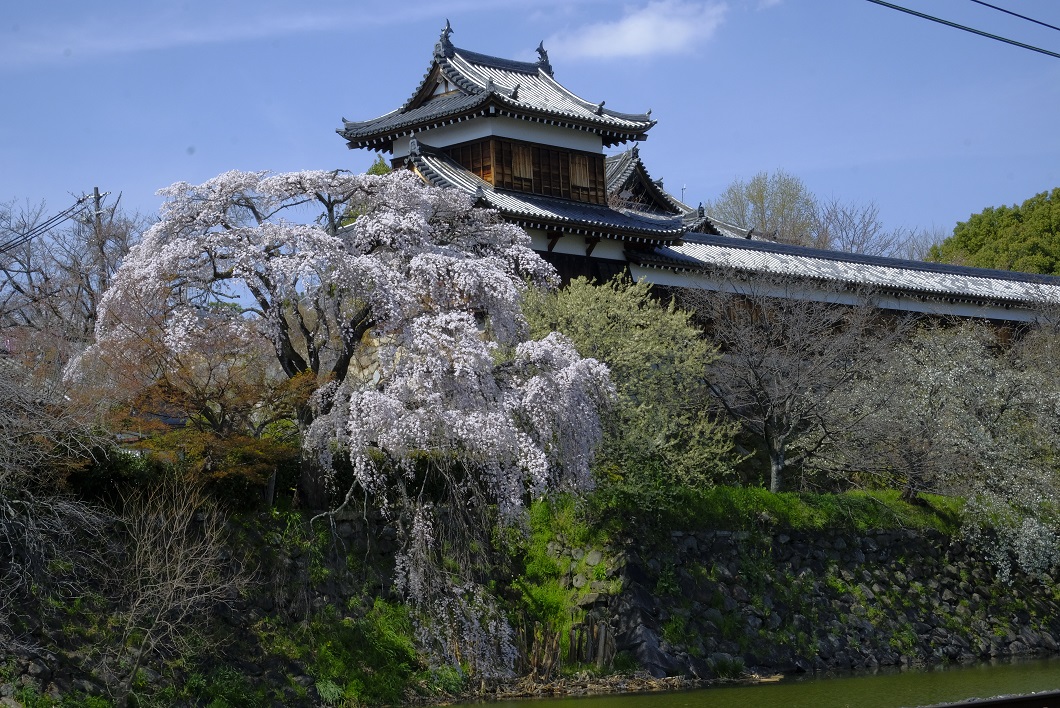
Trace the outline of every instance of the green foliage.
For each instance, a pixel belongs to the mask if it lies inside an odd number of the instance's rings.
[[[382,153],[377,153],[376,158],[371,166],[366,170],[366,174],[379,176],[388,174],[392,172],[392,169],[385,159]]]
[[[338,617],[334,611],[326,611],[312,618],[306,626],[292,636],[287,627],[267,622],[259,623],[256,629],[264,644],[270,651],[307,664],[309,674],[315,678],[317,690],[326,704],[374,705],[399,703],[419,677],[422,668],[414,644],[412,623],[407,607],[376,599],[360,617]]]
[[[26,708],[49,708],[56,704],[51,698],[41,693],[39,687],[33,684],[27,684],[19,687],[15,692],[14,697],[16,701]]]
[[[684,647],[693,655],[697,653],[694,648],[698,635],[688,618],[685,614],[674,612],[662,626],[661,631],[663,638],[672,645]]]
[[[712,657],[708,662],[714,672],[719,678],[726,679],[730,679],[739,678],[743,673],[745,666],[742,657],[720,657]]]
[[[546,500],[535,501],[529,508],[529,521],[534,551],[538,552],[545,549],[548,542],[558,537],[564,539],[566,543],[572,546],[584,546],[593,543],[601,543],[606,540],[601,530],[596,528],[589,523],[579,499],[573,495],[555,495]]]
[[[222,665],[205,677],[200,674],[191,674],[184,688],[187,697],[199,699],[209,708],[251,708],[267,703],[263,690],[256,690],[251,687],[246,677],[234,668]]]
[[[62,702],[59,704],[65,708],[112,708],[112,702],[105,698],[100,696],[93,696],[76,693],[64,695]]]
[[[818,222],[816,199],[801,179],[778,169],[772,174],[760,172],[747,181],[735,179],[717,199],[707,204],[707,210],[713,216],[743,229],[753,228],[757,234],[772,237],[782,242],[806,245],[819,245],[816,241]]]
[[[143,446],[158,460],[188,472],[192,478],[202,480],[212,494],[230,508],[246,509],[258,507],[262,504],[262,493],[271,475],[281,477],[276,487],[292,486],[293,480],[297,478],[300,453],[298,441],[287,436],[254,437],[238,434],[220,435],[211,430],[198,430],[189,427],[169,431],[150,439]]]
[[[1060,187],[1036,195],[1019,205],[990,207],[957,224],[952,236],[931,248],[930,259],[939,261],[979,267],[1012,270],[1031,273],[1060,274]]]
[[[914,504],[903,501],[898,490],[855,491],[833,494],[799,493],[773,493],[763,488],[719,486],[688,496],[680,514],[675,513],[659,519],[661,527],[711,528],[749,531],[773,529],[809,530],[844,529],[863,531],[872,529],[909,528],[935,529],[950,534],[955,533],[960,523],[961,500],[933,495],[921,495],[922,503]]]
[[[340,686],[330,679],[325,679],[316,683],[316,688],[321,702],[326,705],[338,705],[344,698],[344,691]]]
[[[617,653],[614,658],[612,663],[612,667],[615,672],[622,674],[631,674],[641,668],[634,655],[628,651],[623,650]]]
[[[156,482],[166,474],[167,467],[163,462],[151,455],[115,447],[107,449],[99,448],[93,450],[90,463],[84,467],[73,472],[69,479],[70,487],[81,496],[89,500],[113,503],[123,494],[131,489],[145,487]]]
[[[584,613],[577,609],[576,602],[580,595],[591,592],[588,584],[580,590],[572,587],[562,587],[561,578],[569,568],[566,564],[569,558],[563,560],[564,566],[552,549],[557,541],[562,540],[563,545],[577,548],[605,546],[607,541],[606,533],[602,528],[588,524],[585,510],[576,498],[568,494],[533,502],[528,509],[529,535],[508,539],[508,546],[513,563],[522,567],[512,582],[512,589],[517,600],[513,609],[525,627],[539,625],[544,636],[558,636],[561,655],[565,655],[569,648],[569,632],[573,624],[582,620]],[[602,563],[592,568],[587,567],[583,558],[572,572],[601,580],[606,570]]]
[[[421,684],[428,694],[434,694],[455,695],[459,693],[465,688],[467,681],[467,675],[456,668],[451,666],[443,666],[430,671],[420,673]]]
[[[661,572],[656,584],[654,593],[659,596],[673,596],[679,594],[679,588],[676,575],[672,567],[666,567]]]
[[[607,363],[619,396],[610,416],[606,440],[596,462],[600,478],[631,496],[664,505],[675,488],[709,486],[732,477],[734,427],[719,423],[704,402],[707,398],[704,371],[717,354],[692,322],[690,313],[655,300],[647,283],[634,283],[624,276],[598,286],[580,277],[558,292],[531,291],[523,301],[534,339],[556,330],[571,338],[580,354]]]
[[[293,489],[299,474],[300,449],[298,439],[281,425],[274,425],[260,438],[236,434],[222,436],[212,432],[183,428],[165,431],[140,444],[136,450],[118,448],[94,450],[90,463],[72,473],[69,479],[71,488],[87,499],[113,503],[130,491],[147,488],[166,476],[179,472],[202,481],[214,499],[229,509],[245,510],[261,507],[263,492],[271,474],[277,474],[276,489],[282,491]]]
[[[327,550],[331,540],[328,530],[322,527],[314,529],[305,515],[298,511],[273,507],[268,510],[268,520],[263,529],[266,542],[271,546],[289,557],[307,556],[309,561],[310,582],[319,583],[327,579],[331,572],[327,562]]]

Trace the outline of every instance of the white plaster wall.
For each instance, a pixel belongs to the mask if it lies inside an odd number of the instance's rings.
[[[873,297],[874,304],[882,309],[894,311],[936,315],[1028,322],[1036,321],[1039,316],[1038,312],[1017,306],[1008,307],[987,303],[980,305],[963,301],[949,302],[942,300],[921,300],[914,297],[898,297],[894,295],[876,293]],[[634,280],[644,279],[651,283],[665,286],[693,288],[725,292],[739,292],[741,283],[724,278],[715,278],[707,275],[676,272],[665,269],[649,268],[631,264],[630,271]],[[852,305],[862,302],[855,292],[837,291],[816,288],[808,282],[796,292],[793,285],[778,287],[772,292],[760,282],[755,282],[755,293],[780,297],[794,297],[809,300]]]
[[[602,136],[588,132],[500,116],[490,117],[480,117],[418,133],[415,137],[426,145],[441,148],[490,136],[504,137],[589,152],[602,153]],[[409,152],[409,136],[394,141],[393,152],[395,158],[407,156]]]
[[[611,240],[600,240],[592,252],[592,258],[599,258],[626,261],[623,242]],[[584,256],[587,248],[585,238],[579,235],[572,235],[568,234],[561,237],[554,247],[552,252]],[[546,237],[544,232],[536,229],[526,229],[531,237],[531,245],[533,249],[542,252],[547,251],[550,239]]]

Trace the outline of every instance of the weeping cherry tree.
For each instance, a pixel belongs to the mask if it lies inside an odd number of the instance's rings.
[[[590,484],[589,465],[601,434],[599,411],[613,395],[606,366],[578,355],[568,339],[556,334],[529,342],[519,300],[527,285],[555,283],[555,272],[530,249],[527,234],[460,194],[423,185],[408,170],[382,176],[319,171],[282,174],[228,172],[198,186],[180,183],[165,189],[161,218],[132,250],[100,304],[96,343],[78,365],[89,372],[94,357],[133,357],[147,345],[177,353],[198,347],[207,319],[215,332],[225,316],[234,335],[267,342],[284,377],[313,377],[315,391],[298,413],[306,459],[301,486],[306,499],[328,517],[363,502],[389,514],[405,542],[396,560],[398,587],[420,612],[423,643],[436,658],[488,675],[511,668],[513,647],[506,621],[475,577],[476,562],[496,525],[517,522],[528,500],[558,489],[584,489]]]

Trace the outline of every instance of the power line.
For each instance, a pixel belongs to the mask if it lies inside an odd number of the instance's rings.
[[[0,254],[6,253],[26,243],[75,215],[84,208],[87,201],[93,199],[99,200],[104,195],[100,195],[97,188],[93,195],[85,195],[79,198],[73,205],[62,211],[20,233],[16,233],[6,241],[0,243]]]
[[[880,0],[867,0],[871,2],[892,9],[958,29],[991,39],[1060,59],[1060,54],[1041,48],[989,33],[916,11]]]
[[[971,1],[986,7],[991,8],[1018,18],[1026,20],[1039,25],[1059,31],[1060,31],[1060,27],[1055,26],[1017,13],[1004,8],[993,5],[982,0],[971,0]]]

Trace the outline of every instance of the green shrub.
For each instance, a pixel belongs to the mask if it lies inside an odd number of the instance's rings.
[[[200,690],[199,697],[206,700],[209,708],[253,708],[264,703],[264,696],[251,687],[247,677],[232,667],[223,666],[210,674],[204,682],[199,684]]]
[[[738,657],[729,657],[717,656],[712,658],[707,662],[718,678],[738,678],[742,675],[745,666],[742,658]]]
[[[461,692],[465,687],[468,675],[454,667],[444,666],[425,673],[422,682],[430,693],[450,695],[455,695]]]
[[[316,682],[316,688],[321,702],[327,705],[337,705],[343,700],[344,696],[343,689],[330,679],[326,679]]]
[[[830,529],[857,531],[898,528],[933,529],[949,534],[955,533],[959,527],[961,500],[933,495],[921,495],[922,504],[911,504],[902,500],[898,490],[854,491],[832,494],[802,493],[773,493],[761,487],[718,486],[708,489],[684,492],[682,503],[652,519],[652,525],[667,532],[672,528],[707,528],[754,531],[794,530],[815,531]]]

